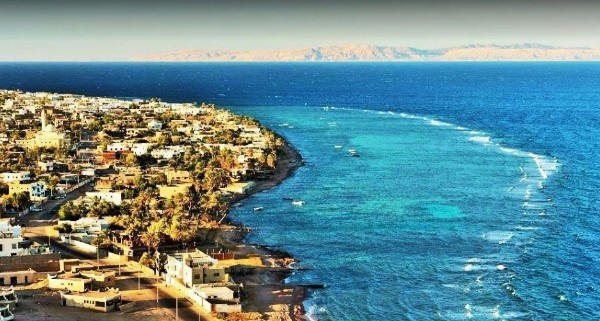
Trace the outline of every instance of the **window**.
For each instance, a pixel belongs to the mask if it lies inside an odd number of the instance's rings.
[[[0,244],[0,252],[4,251],[3,250],[3,246],[4,245]]]
[[[12,244],[12,249],[17,249],[17,244]]]
[[[194,279],[200,279],[200,275],[199,274],[195,274],[197,275],[194,275]]]
[[[218,277],[220,274],[221,273],[214,273],[214,277]]]

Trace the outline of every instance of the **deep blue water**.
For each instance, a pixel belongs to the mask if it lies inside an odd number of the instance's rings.
[[[461,320],[465,319],[566,320],[596,320],[600,318],[599,217],[600,153],[600,63],[393,63],[207,64],[0,64],[0,88],[132,98],[162,97],[163,101],[207,101],[253,116],[287,138],[301,152],[307,164],[281,186],[255,196],[234,209],[233,217],[256,229],[247,241],[277,246],[293,254],[310,270],[293,275],[288,282],[327,284],[306,304],[312,313],[336,320]],[[285,196],[305,200],[305,207],[293,207]],[[350,157],[347,149],[356,149],[362,157]],[[257,214],[250,209],[258,204],[266,208]]]

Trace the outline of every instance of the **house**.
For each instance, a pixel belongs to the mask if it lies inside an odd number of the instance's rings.
[[[103,312],[108,312],[113,310],[117,310],[121,302],[121,292],[117,289],[109,289],[105,291],[95,291],[81,292],[61,291],[61,305],[66,306],[85,308]]]
[[[126,142],[112,142],[112,143],[107,145],[106,149],[107,151],[118,152],[130,150],[131,148],[130,144]]]
[[[229,283],[229,276],[225,271],[224,267],[218,265],[218,261],[200,251],[190,252],[167,255],[166,276],[166,280],[169,285],[178,282],[188,287],[198,284],[215,283]]]
[[[165,171],[165,174],[167,181],[168,184],[181,183],[191,183],[192,181],[192,177],[189,171],[181,170],[176,170],[170,169]]]
[[[74,291],[83,292],[92,289],[92,279],[83,277],[80,273],[60,273],[58,274],[48,274],[48,288],[54,290],[59,290]]]
[[[71,226],[73,231],[85,233],[90,234],[95,234],[99,233],[103,230],[107,229],[110,224],[111,217],[98,218],[96,217],[83,217],[75,221],[63,220],[58,220],[58,225],[62,225],[67,224]]]
[[[13,256],[22,254],[22,250],[19,246],[19,242],[22,242],[21,232],[22,232],[21,226],[19,225],[12,226],[10,223],[10,219],[6,218],[0,220],[0,256]]]
[[[17,285],[28,284],[32,283],[37,282],[38,277],[38,273],[32,269],[27,269],[29,270],[17,271],[0,272],[0,286],[11,285]]]
[[[149,129],[145,128],[126,128],[125,131],[127,136],[131,137],[134,136],[147,133]]]
[[[114,287],[116,278],[114,271],[106,271],[89,270],[79,272],[84,277],[92,279],[92,288],[97,289],[110,287]]]
[[[21,171],[19,172],[8,172],[2,173],[0,177],[4,183],[9,183],[17,181],[26,181],[30,180],[30,172],[28,171]]]
[[[109,163],[115,161],[117,158],[117,152],[113,151],[103,151],[102,154],[102,158],[104,163]]]
[[[150,120],[152,121],[148,122],[148,128],[154,130],[161,130],[163,126],[163,123],[159,121],[154,120]]]
[[[157,186],[159,190],[159,196],[164,198],[169,199],[173,197],[178,194],[185,194],[192,185],[192,183],[181,183],[183,184],[169,185],[159,185]]]
[[[164,148],[159,148],[155,149],[150,152],[151,156],[157,159],[170,159],[181,154],[185,152],[185,148],[186,147],[177,145],[175,146],[167,146]]]
[[[255,183],[251,181],[247,182],[237,182],[233,183],[222,189],[223,191],[232,193],[243,194],[247,192],[253,187],[255,186]]]
[[[139,142],[137,143],[132,144],[131,150],[136,156],[140,156],[145,154],[148,153],[149,148],[154,144]]]
[[[40,200],[45,198],[46,191],[46,187],[44,182],[40,181],[36,182],[37,181],[26,180],[28,181],[15,181],[8,184],[9,188],[9,195],[18,194],[24,192],[28,192],[32,201]]]
[[[108,189],[100,189],[102,190],[98,190],[87,192],[86,193],[86,197],[92,198],[95,197],[101,200],[105,200],[109,202],[111,202],[118,206],[120,206],[122,202],[123,198],[123,191],[120,190],[116,191]]]
[[[39,168],[41,172],[52,172],[54,168],[54,162],[52,161],[38,161],[38,168]]]

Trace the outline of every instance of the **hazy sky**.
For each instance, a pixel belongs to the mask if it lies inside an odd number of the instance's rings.
[[[231,0],[211,1],[175,0],[165,1],[151,0],[126,1],[0,0],[0,61],[91,60],[127,60],[134,56],[149,53],[176,51],[187,49],[232,49],[253,50],[310,47],[348,43],[434,48],[477,43],[490,43],[505,44],[532,42],[561,46],[571,46],[600,48],[600,1],[508,0],[471,0],[373,1],[333,0],[273,1]]]

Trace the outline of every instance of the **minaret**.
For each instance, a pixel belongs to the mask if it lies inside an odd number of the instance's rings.
[[[44,109],[42,109],[41,114],[41,121],[42,129],[43,131],[46,126],[47,124],[47,117],[46,113]]]

